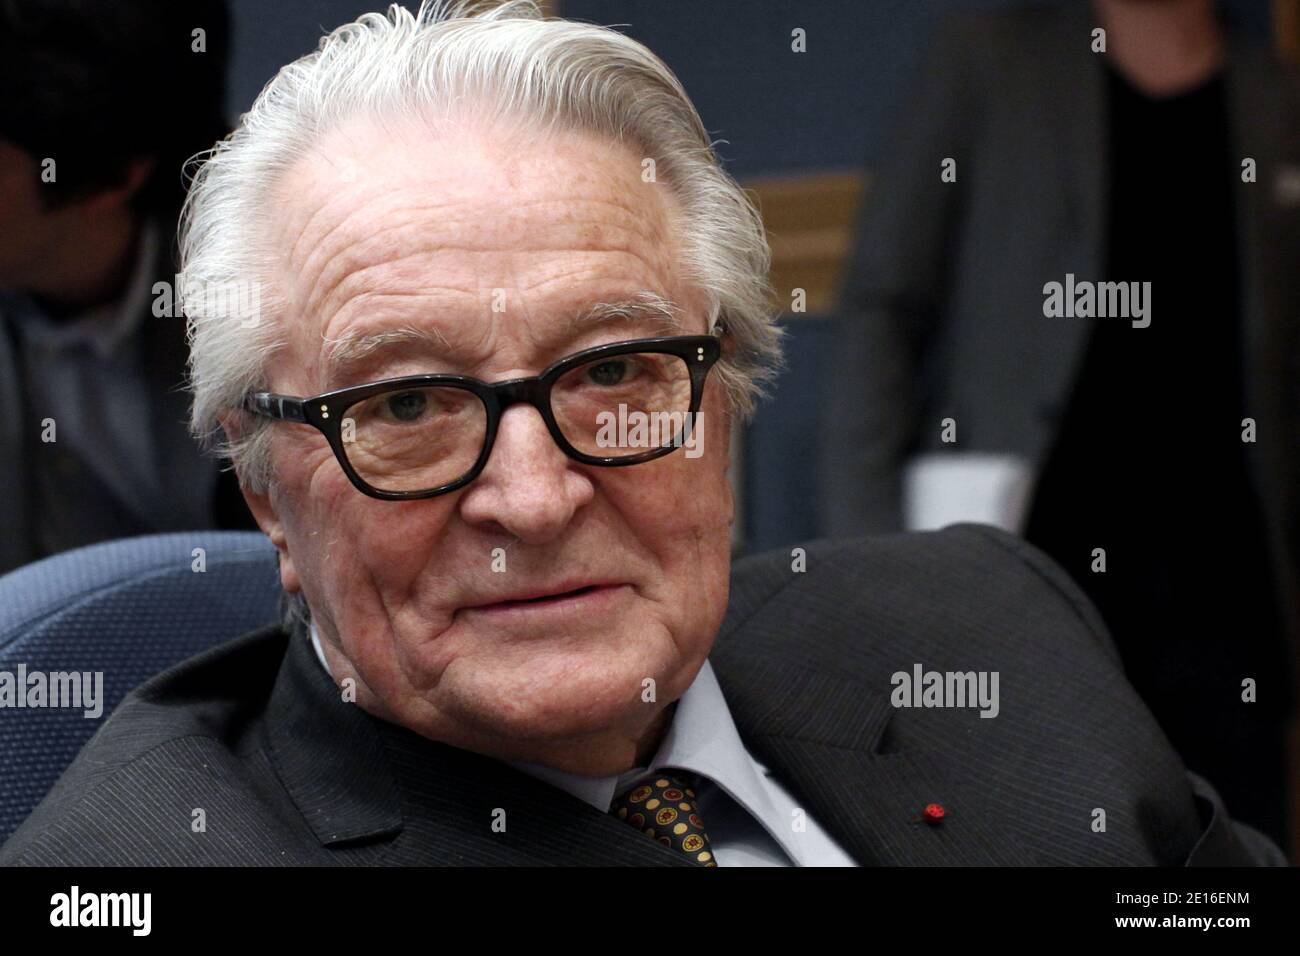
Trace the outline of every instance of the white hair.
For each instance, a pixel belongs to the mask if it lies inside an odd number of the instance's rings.
[[[732,413],[748,417],[758,392],[780,362],[780,335],[767,276],[771,259],[762,222],[752,202],[720,165],[705,127],[680,83],[665,64],[641,44],[607,27],[544,18],[533,0],[510,0],[494,3],[424,0],[417,14],[393,4],[386,15],[369,13],[323,37],[317,51],[282,68],[263,90],[233,133],[202,156],[180,222],[180,252],[184,287],[235,289],[256,281],[275,256],[266,246],[272,193],[286,171],[313,150],[324,135],[355,116],[448,115],[456,103],[472,103],[476,113],[544,130],[588,132],[630,145],[655,161],[656,178],[672,190],[682,211],[682,268],[707,303],[709,328],[723,321],[727,345],[717,369]],[[192,430],[204,440],[219,444],[221,415],[243,414],[241,428],[222,447],[249,486],[261,491],[271,476],[266,422],[239,411],[250,392],[266,389],[268,360],[282,344],[278,319],[287,305],[267,283],[258,283],[260,320],[245,322],[225,307],[239,296],[203,296],[185,303],[191,348]]]

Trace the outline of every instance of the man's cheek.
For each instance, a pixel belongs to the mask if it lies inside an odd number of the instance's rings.
[[[709,458],[689,460],[677,452],[661,461],[665,466],[658,474],[644,476],[645,480],[625,487],[626,499],[637,534],[646,542],[660,542],[658,549],[672,543],[674,553],[664,556],[670,559],[680,553],[679,549],[684,543],[692,552],[721,534],[723,541],[729,540],[730,512],[730,495],[726,477]],[[625,470],[633,473],[637,466]]]
[[[454,505],[453,494],[437,498],[410,502],[396,502],[365,498],[348,506],[339,501],[338,507],[348,509],[342,521],[348,530],[348,538],[357,542],[363,553],[365,563],[388,580],[405,582],[416,575],[431,562],[439,560],[445,549],[449,522]]]
[[[708,535],[720,532],[726,535],[731,522],[732,502],[731,489],[727,475],[717,460],[702,459],[698,461],[685,461],[673,504],[681,517],[681,523],[700,535]]]
[[[300,477],[298,484],[304,491],[304,495],[316,505],[318,510],[333,511],[348,504],[350,496],[360,496],[345,474],[328,446],[322,448],[318,442],[298,449],[298,464],[294,466]]]

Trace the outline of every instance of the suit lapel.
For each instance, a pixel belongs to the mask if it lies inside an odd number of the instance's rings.
[[[1032,859],[1006,822],[980,810],[979,794],[951,773],[935,755],[882,750],[886,730],[896,714],[887,696],[888,680],[868,683],[822,672],[736,659],[714,658],[714,667],[740,733],[747,746],[809,810],[812,815],[861,865],[916,865],[1024,864]],[[930,802],[943,805],[948,816],[938,826],[923,823],[922,811]]]
[[[696,865],[679,852],[665,848],[635,828],[546,783],[494,759],[427,740],[402,728],[384,725],[389,762],[396,774],[407,819],[406,846],[395,847],[394,857],[397,861],[436,864],[455,860],[477,865],[566,865],[589,866],[632,865]]]

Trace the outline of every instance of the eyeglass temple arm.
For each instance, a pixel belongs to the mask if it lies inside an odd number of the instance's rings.
[[[273,419],[301,423],[307,423],[303,399],[266,392],[259,392],[251,394],[246,401],[245,406],[248,411]]]

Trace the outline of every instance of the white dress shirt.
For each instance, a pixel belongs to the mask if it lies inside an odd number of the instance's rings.
[[[744,746],[708,660],[692,684],[678,701],[673,720],[649,766],[606,777],[588,777],[525,762],[512,762],[512,766],[572,795],[604,813],[609,811],[615,797],[640,777],[662,769],[679,769],[699,775],[696,803],[718,866],[856,866],[855,862]],[[310,637],[321,665],[329,671],[313,624]]]

